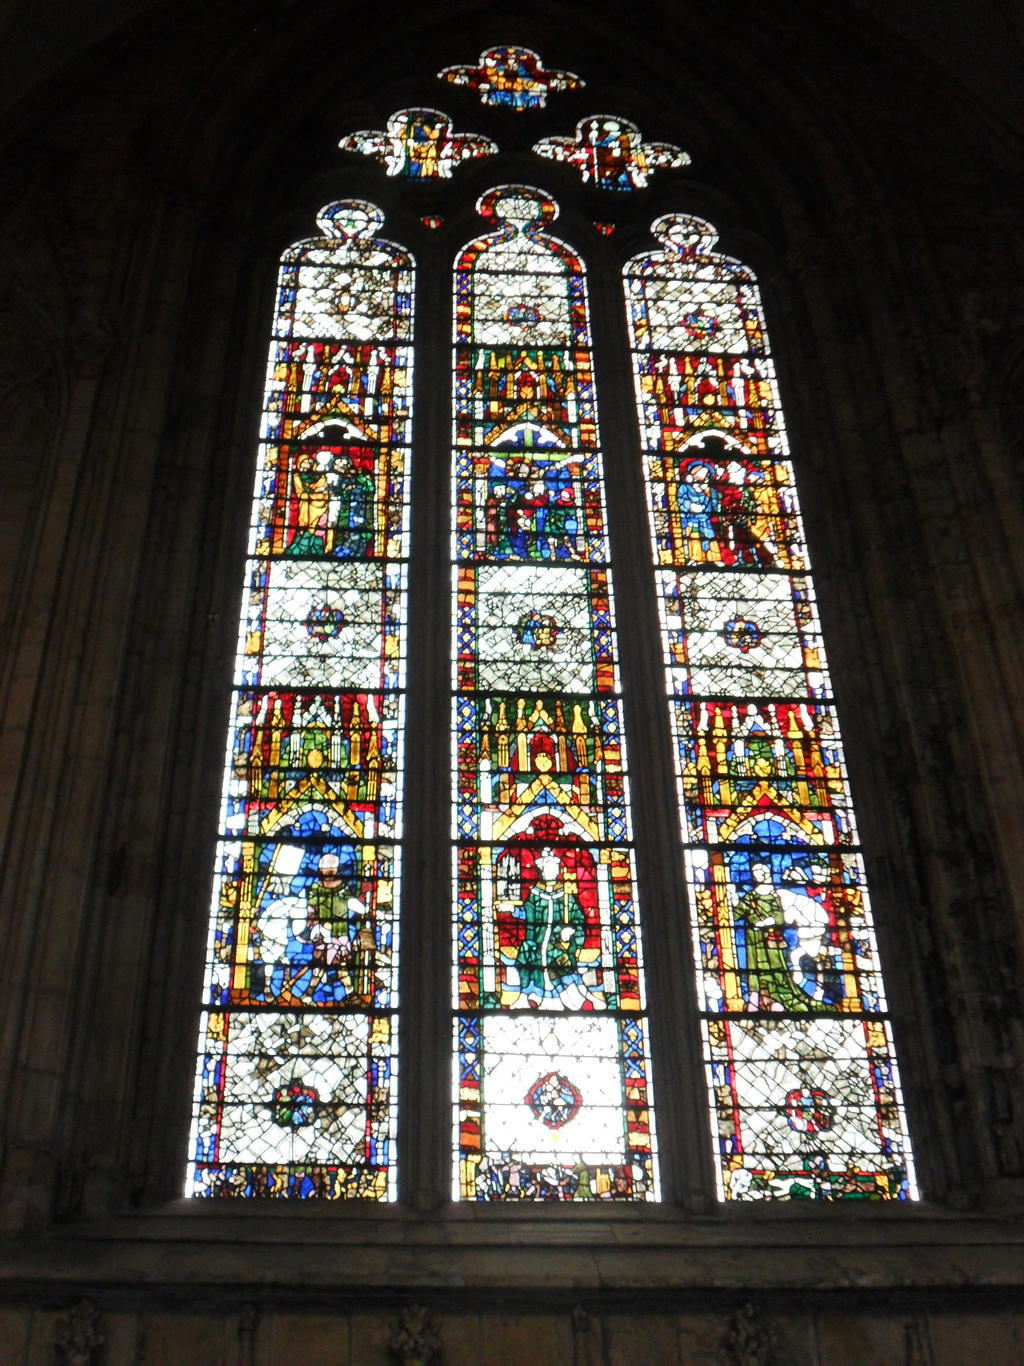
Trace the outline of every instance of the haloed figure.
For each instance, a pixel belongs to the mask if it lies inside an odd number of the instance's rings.
[[[789,956],[790,947],[786,937],[787,923],[783,905],[775,886],[771,867],[767,863],[755,862],[751,868],[752,888],[738,901],[735,912],[735,924],[744,931],[746,956],[746,977],[748,992],[748,1009],[807,1011],[809,999],[795,984]]]
[[[299,457],[292,479],[293,490],[297,506],[296,530],[285,552],[292,556],[318,556],[324,554],[328,507],[328,482],[326,473],[319,466],[317,456],[305,452]]]
[[[516,959],[521,990],[532,1006],[539,1006],[545,998],[554,996],[569,1009],[579,1009],[586,997],[577,961],[585,939],[585,919],[583,910],[575,891],[568,889],[559,857],[549,848],[545,847],[537,861],[538,880],[534,883],[518,914],[525,920],[525,934]]]

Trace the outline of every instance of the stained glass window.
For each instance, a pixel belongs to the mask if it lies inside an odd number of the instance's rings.
[[[354,199],[329,205],[317,217],[322,236],[289,248],[281,262],[240,622],[194,1099],[188,1191],[201,1196],[394,1200],[399,926],[413,341],[413,259],[381,236],[382,213]],[[454,278],[452,709],[452,888],[455,1199],[465,1201],[654,1201],[659,1191],[629,783],[585,265],[550,229],[559,208],[543,189],[504,184],[478,200],[485,231],[457,254]],[[714,251],[715,233],[702,219],[668,214],[652,225],[660,246],[626,263],[625,290],[646,490],[682,833],[679,885],[686,887],[718,1194],[727,1200],[915,1198],[916,1188],[860,849],[758,286],[746,267]],[[379,163],[368,174],[402,178],[430,244],[461,206],[442,184],[462,162],[499,154],[495,143],[419,106],[339,144]],[[598,115],[535,145],[537,156],[574,165],[586,187],[630,192],[690,158],[620,116]],[[477,92],[483,104],[526,112],[583,83],[523,48],[497,47],[439,77]],[[647,547],[616,546],[616,574],[649,593]],[[446,721],[427,714],[425,742],[447,746]],[[592,226],[606,240],[617,226],[600,218]]]
[[[480,94],[481,103],[524,111],[545,107],[548,93],[579,89],[585,84],[579,77],[568,71],[546,70],[537,53],[527,48],[512,46],[501,46],[486,50],[481,55],[477,66],[448,66],[438,73],[439,78],[456,85],[467,86]]]
[[[535,144],[534,150],[539,156],[573,165],[578,169],[584,183],[606,190],[629,191],[647,186],[654,170],[679,168],[689,164],[690,156],[675,145],[645,141],[635,124],[618,116],[600,115],[586,118],[577,123],[575,137],[556,136],[545,138]]]
[[[324,236],[291,247],[282,258],[254,496],[228,745],[195,1092],[189,1191],[198,1195],[392,1199],[395,1189],[396,1030],[408,485],[412,358],[412,261],[405,251],[375,236],[384,219],[374,205],[353,201],[328,205],[316,219]]]
[[[492,230],[465,248],[457,259],[455,315],[454,900],[456,959],[456,1127],[459,1161],[455,1197],[470,1200],[644,1200],[656,1197],[646,1021],[603,488],[584,266],[568,247],[545,231],[558,212],[551,198],[527,186],[503,186],[484,195],[478,206]]]
[[[916,1187],[857,832],[800,520],[795,483],[756,281],[743,265],[714,251],[715,231],[698,218],[668,214],[652,226],[662,248],[627,263],[625,285],[672,725],[713,1143],[720,1196],[731,1199],[913,1199]]]
[[[344,137],[338,144],[341,149],[372,157],[384,165],[389,176],[403,176],[413,179],[450,178],[454,169],[463,162],[493,155],[498,149],[491,140],[475,134],[453,132],[451,117],[434,108],[400,109],[390,116],[385,130],[364,130]]]

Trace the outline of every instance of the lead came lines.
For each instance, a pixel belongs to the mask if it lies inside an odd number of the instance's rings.
[[[371,204],[353,201],[328,205],[317,217],[323,238],[295,245],[283,256],[270,357],[231,721],[194,1106],[188,1192],[205,1197],[394,1199],[398,930],[408,496],[412,263],[403,251],[373,236],[383,217]]]
[[[646,1200],[657,1197],[643,993],[610,581],[605,544],[603,489],[582,266],[570,250],[544,231],[557,212],[550,198],[527,186],[505,186],[485,194],[478,207],[497,229],[463,251],[457,264],[455,353],[456,641],[456,924],[459,1079],[455,1118],[459,1165],[455,1194],[462,1199]]]
[[[745,267],[712,251],[716,234],[702,219],[669,214],[652,225],[663,249],[627,263],[625,284],[673,735],[719,1195],[734,1200],[793,1198],[914,1199],[916,1189],[849,790],[801,531],[794,481],[756,285]]]

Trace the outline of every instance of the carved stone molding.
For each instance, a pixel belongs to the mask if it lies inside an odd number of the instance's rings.
[[[433,1324],[431,1313],[425,1306],[413,1304],[403,1307],[391,1331],[391,1351],[397,1361],[403,1366],[429,1366],[440,1361],[441,1339]]]
[[[582,1305],[575,1305],[572,1310],[573,1356],[573,1366],[593,1366],[593,1359],[590,1342],[592,1322],[591,1316]]]
[[[906,1323],[904,1329],[904,1366],[934,1366],[934,1359],[926,1327],[918,1320]]]
[[[775,1334],[772,1326],[759,1315],[751,1303],[746,1303],[730,1319],[729,1326],[722,1338],[722,1344],[729,1366],[772,1366]]]
[[[102,1319],[95,1304],[88,1300],[83,1300],[71,1308],[57,1325],[54,1337],[54,1356],[57,1366],[96,1366],[100,1359],[100,1352],[105,1342]]]

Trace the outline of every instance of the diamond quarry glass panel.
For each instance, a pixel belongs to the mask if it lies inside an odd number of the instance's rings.
[[[661,571],[657,575],[663,634],[674,695],[753,697],[764,695],[821,697],[824,691],[823,652],[815,617],[812,591],[809,578],[774,574],[751,574],[723,569],[716,571],[693,570]]]
[[[398,934],[408,512],[413,266],[405,251],[374,236],[384,220],[375,206],[351,200],[327,206],[316,219],[324,236],[289,248],[281,262],[240,625],[196,1081],[188,1193],[217,1197],[394,1199]]]
[[[392,1060],[395,1054],[392,1022],[387,1015],[301,1016],[294,1013],[213,1012],[203,1017],[198,1074],[200,1099],[194,1124],[194,1195],[209,1196],[388,1199],[394,1101]]]
[[[745,266],[714,251],[715,232],[703,219],[667,214],[652,225],[660,248],[626,263],[625,290],[668,690],[718,1187],[722,1199],[909,1199],[918,1195],[857,833],[776,384],[756,282]]]
[[[527,186],[503,186],[484,195],[477,207],[493,229],[459,254],[455,275],[454,550],[454,739],[453,878],[457,1067],[455,1196],[467,1200],[649,1200],[658,1196],[643,983],[613,610],[584,272],[577,255],[545,230],[558,211],[549,197]]]
[[[456,673],[461,686],[563,688],[573,691],[613,688],[615,681],[607,571],[570,568],[554,563],[544,567],[496,565],[460,566],[458,573],[459,652]]]
[[[396,686],[405,664],[400,655],[400,614],[404,596],[402,567],[360,563],[328,563],[305,560],[256,560],[252,567],[243,656],[240,660],[238,683],[280,687],[328,686],[332,683],[358,688]]]
[[[460,1104],[460,1136],[465,1174],[462,1197],[480,1200],[635,1200],[657,1189],[648,1082],[646,1020],[635,1016],[549,1015],[509,1016],[497,1012],[459,1019],[456,1038]]]
[[[884,1019],[740,1019],[727,1017],[704,1022],[706,1063],[716,1125],[731,1199],[906,1199],[915,1193],[907,1168],[905,1124],[888,1024]]]

